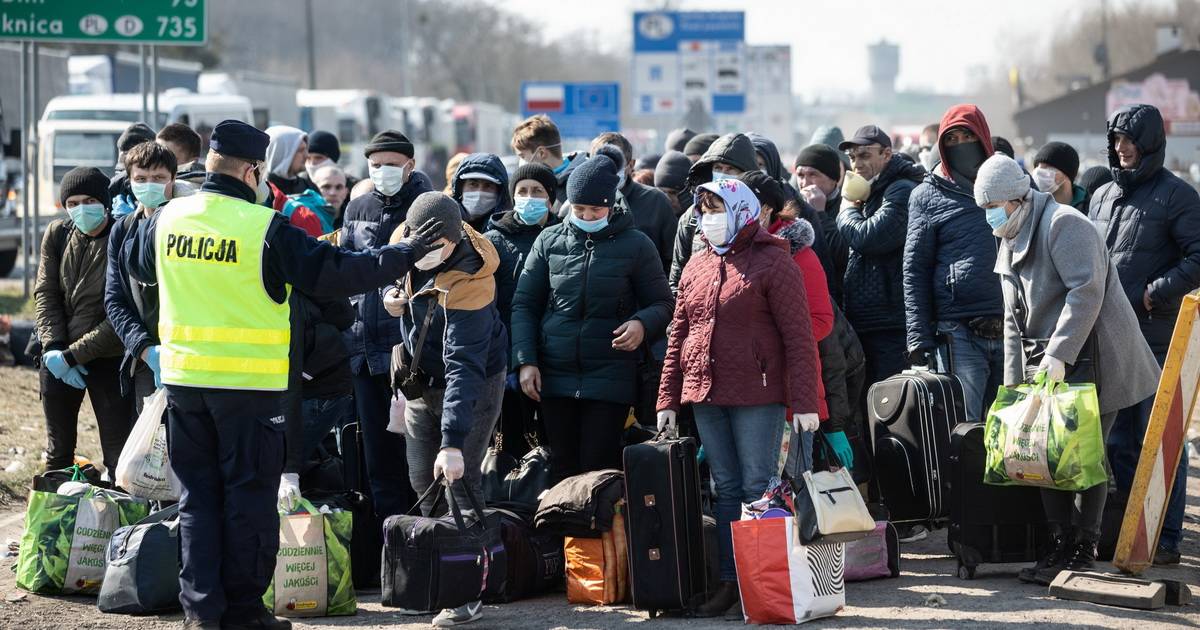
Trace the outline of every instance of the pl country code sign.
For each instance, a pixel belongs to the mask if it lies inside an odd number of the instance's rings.
[[[1188,294],[1181,306],[1143,443],[1137,470],[1131,488],[1113,563],[1116,567],[1128,573],[1139,574],[1152,564],[1179,460],[1183,453],[1188,426],[1200,387],[1200,297]]]
[[[31,41],[186,45],[203,45],[207,39],[206,0],[0,0],[0,41]]]

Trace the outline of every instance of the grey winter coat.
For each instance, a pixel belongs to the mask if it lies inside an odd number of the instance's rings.
[[[1050,195],[1031,190],[1032,208],[1016,238],[1001,240],[995,271],[1000,274],[1005,306],[1004,381],[1007,386],[1024,382],[1025,364],[1016,314],[1017,291],[1023,292],[1026,309],[1025,328],[1027,338],[1050,339],[1045,352],[1069,365],[1075,363],[1091,331],[1096,330],[1099,376],[1098,390],[1101,414],[1115,412],[1144,400],[1155,393],[1161,370],[1140,331],[1138,321],[1124,293],[1118,274],[1096,227],[1073,208],[1056,203]]]

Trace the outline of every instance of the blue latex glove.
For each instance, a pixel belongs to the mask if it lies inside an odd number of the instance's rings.
[[[840,431],[836,432],[825,433],[824,436],[829,443],[837,457],[845,468],[850,469],[853,467],[853,450],[844,432]]]
[[[57,350],[54,350],[43,353],[42,360],[48,371],[56,378],[63,380],[71,368],[68,364],[63,352]]]
[[[86,389],[86,382],[83,375],[89,374],[83,365],[77,365],[70,368],[61,380],[71,386],[81,390]]]
[[[144,361],[153,372],[155,385],[156,388],[161,388],[162,385],[161,380],[160,353],[160,346],[157,345],[147,348]]]

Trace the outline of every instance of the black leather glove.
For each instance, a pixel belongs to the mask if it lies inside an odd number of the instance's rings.
[[[408,244],[413,253],[413,261],[419,260],[430,252],[442,247],[443,243],[434,243],[443,237],[444,222],[435,218],[430,218],[415,230],[410,232],[400,243]]]

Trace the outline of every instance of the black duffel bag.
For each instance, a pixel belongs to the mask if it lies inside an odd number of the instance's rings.
[[[117,529],[110,540],[107,553],[107,566],[97,601],[100,612],[138,615],[162,613],[181,609],[179,597],[180,548],[178,503],[148,516],[135,524]]]
[[[487,509],[500,518],[502,539],[506,550],[507,576],[502,593],[485,597],[486,603],[506,603],[560,589],[565,583],[564,573],[565,565],[563,537],[535,531],[527,519],[516,512],[503,509]]]
[[[465,520],[453,492],[446,492],[451,514],[443,517],[426,517],[413,514],[432,493],[443,488],[441,476],[422,494],[408,514],[389,516],[383,524],[384,544],[382,576],[382,605],[426,612],[458,607],[477,600],[493,598],[504,592],[507,569],[507,556],[501,536],[500,518],[496,513],[486,514],[478,497],[464,485],[473,514],[470,521]]]

